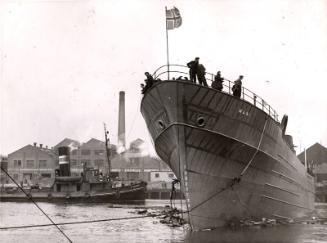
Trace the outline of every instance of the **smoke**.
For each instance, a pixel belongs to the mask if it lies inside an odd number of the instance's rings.
[[[67,146],[71,149],[69,150],[72,151],[78,149],[78,145],[76,143],[72,142]]]

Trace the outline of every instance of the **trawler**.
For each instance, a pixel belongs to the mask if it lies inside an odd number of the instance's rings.
[[[111,170],[111,166],[108,133],[104,125],[105,135],[105,141],[106,155],[109,168],[107,176],[103,175],[99,170],[83,164],[83,172],[78,176],[71,175],[70,160],[70,147],[66,146],[58,147],[59,168],[55,170],[55,179],[53,183],[50,187],[42,187],[38,185],[31,185],[27,187],[19,186],[17,182],[8,187],[0,186],[0,202],[28,202],[31,200],[40,202],[58,202],[73,203],[77,202],[88,203],[109,203],[125,203],[133,201],[141,203],[145,201],[147,183],[139,180],[134,180],[124,181],[118,178],[113,178],[109,177]]]
[[[192,229],[198,230],[223,226],[237,220],[267,218],[281,220],[287,220],[304,216],[314,209],[314,179],[308,171],[307,165],[301,163],[295,153],[292,136],[285,134],[288,120],[286,114],[280,122],[277,113],[265,100],[243,86],[241,90],[241,97],[235,97],[232,93],[233,82],[225,79],[222,91],[200,85],[192,82],[181,76],[188,76],[188,71],[184,65],[166,65],[157,69],[153,74],[154,80],[158,80],[145,92],[141,102],[141,111],[154,144],[158,156],[168,164],[181,182],[181,187],[185,196],[186,207]],[[214,75],[206,72],[207,81],[213,81]],[[179,78],[169,78],[174,75]],[[168,72],[168,77],[164,78]]]
[[[31,199],[36,202],[63,203],[126,203],[130,202],[137,203],[144,203],[146,192],[146,183],[142,181],[130,181],[126,182],[122,181],[110,181],[101,174],[98,169],[90,168],[85,167],[81,176],[56,176],[54,183],[49,187],[43,187],[38,185],[34,185],[22,188],[24,192],[15,185],[7,187],[0,188],[0,202],[30,202]]]

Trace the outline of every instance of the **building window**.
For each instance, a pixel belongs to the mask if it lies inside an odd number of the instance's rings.
[[[33,168],[34,166],[34,160],[26,160],[26,167],[29,168]]]
[[[71,151],[71,155],[77,155],[77,150],[76,149]]]
[[[14,167],[16,168],[21,167],[22,163],[21,160],[14,160]]]
[[[159,178],[160,174],[159,176],[159,173],[155,173],[155,178]]]
[[[174,176],[174,174],[173,173],[169,173],[168,176],[169,178],[173,178]]]
[[[44,178],[51,178],[51,174],[49,173],[45,173],[40,175]]]
[[[17,175],[19,174],[14,174],[13,177],[15,181],[17,181],[19,176]]]
[[[46,168],[47,166],[47,160],[39,160],[39,167],[42,168]]]
[[[104,155],[104,150],[94,150],[94,154],[97,155]]]
[[[83,150],[81,150],[81,155],[90,155],[91,153],[91,151],[87,149]]]

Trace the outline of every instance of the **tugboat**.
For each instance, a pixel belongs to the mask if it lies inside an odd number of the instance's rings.
[[[234,96],[232,90],[233,82],[225,79],[223,90],[221,91],[194,83],[184,78],[163,78],[167,73],[188,76],[188,70],[182,65],[161,66],[152,76],[155,81],[144,93],[141,103],[141,112],[154,143],[155,149],[160,158],[168,164],[182,184],[182,188],[186,199],[186,207],[192,229],[197,230],[219,227],[244,219],[257,219],[268,218],[280,220],[287,220],[305,215],[314,210],[314,178],[308,171],[307,165],[301,163],[295,153],[292,136],[285,134],[288,120],[286,115],[279,121],[277,113],[266,101],[246,88],[242,87],[240,97]],[[207,81],[213,81],[214,75],[206,72]]]
[[[113,180],[110,176],[103,176],[99,169],[89,168],[84,164],[83,167],[83,171],[80,176],[72,176],[70,172],[70,160],[69,156],[70,152],[70,148],[66,146],[58,147],[59,159],[59,168],[56,172],[55,180],[52,186],[48,188],[42,188],[36,185],[23,190],[28,193],[28,197],[18,188],[1,188],[0,193],[0,201],[27,202],[31,197],[34,201],[53,202],[110,202],[123,203],[127,201],[144,201],[146,196],[146,187],[147,183],[143,181],[129,181],[128,183],[117,180]],[[108,175],[110,175],[110,152],[108,144],[107,132],[105,128],[106,149],[109,166],[109,170]]]

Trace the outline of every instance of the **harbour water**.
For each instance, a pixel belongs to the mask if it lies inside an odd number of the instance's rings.
[[[307,222],[292,224],[265,226],[233,227],[216,229],[211,231],[191,232],[188,226],[177,227],[173,228],[159,222],[160,218],[146,217],[135,219],[126,219],[83,224],[62,225],[60,227],[73,242],[184,242],[290,242],[294,243],[323,242],[327,242],[327,224],[319,222]],[[140,216],[135,212],[144,208],[151,210],[160,210],[170,203],[164,200],[148,200],[142,205],[127,205],[97,204],[61,204],[39,203],[39,206],[57,223],[109,219],[126,218]],[[0,202],[0,228],[12,226],[49,224],[48,219],[31,203],[22,203]],[[45,226],[47,227],[0,230],[0,242],[68,242],[66,238],[53,226]],[[327,205],[317,205],[315,215],[323,218],[327,218]]]

